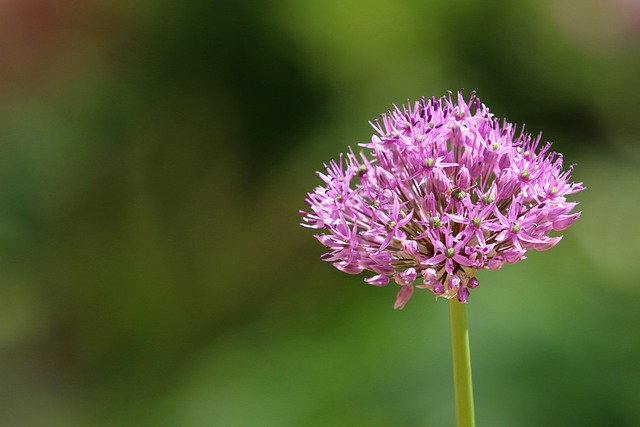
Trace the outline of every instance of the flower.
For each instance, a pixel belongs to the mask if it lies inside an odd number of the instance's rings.
[[[550,233],[564,230],[576,221],[581,212],[571,213],[578,203],[566,201],[566,196],[584,190],[582,183],[569,182],[573,166],[564,171],[562,155],[550,151],[551,143],[541,144],[541,135],[534,137],[521,131],[517,136],[515,125],[496,119],[473,93],[467,103],[459,91],[456,103],[450,94],[440,99],[430,98],[390,111],[371,123],[376,132],[369,143],[359,144],[368,154],[350,151],[318,173],[324,183],[306,196],[310,211],[301,211],[304,226],[323,231],[315,237],[330,251],[322,257],[342,271],[355,275],[365,270],[377,273],[364,282],[377,286],[385,286],[393,280],[400,286],[394,307],[402,309],[413,293],[413,287],[427,289],[436,295],[466,303],[471,289],[480,286],[474,272],[480,269],[500,269],[504,263],[514,263],[524,259],[527,250],[546,250],[556,245],[562,237]]]

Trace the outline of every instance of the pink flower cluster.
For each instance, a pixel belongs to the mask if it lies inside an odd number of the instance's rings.
[[[580,212],[572,213],[577,203],[567,201],[566,196],[584,189],[581,183],[569,182],[572,167],[563,172],[561,155],[550,151],[550,143],[540,144],[540,135],[534,138],[522,131],[518,136],[514,125],[495,118],[473,93],[467,103],[459,91],[456,103],[449,97],[426,99],[389,112],[371,123],[376,132],[369,143],[359,144],[370,151],[370,157],[351,151],[325,166],[325,172],[317,172],[324,183],[309,194],[306,200],[311,212],[304,212],[304,226],[324,231],[315,236],[330,251],[322,256],[341,271],[355,275],[366,269],[376,274],[363,280],[372,285],[385,286],[393,279],[400,287],[394,307],[402,309],[416,288],[427,289],[437,295],[467,303],[469,291],[480,284],[474,276],[477,269],[500,269],[504,263],[514,263],[524,259],[527,249],[548,250],[559,242],[562,236],[550,236],[551,231],[563,231],[580,216]]]

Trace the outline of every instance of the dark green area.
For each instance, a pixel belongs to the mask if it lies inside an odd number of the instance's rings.
[[[454,408],[447,304],[418,290],[403,311],[392,311],[397,285],[377,289],[320,261],[321,245],[298,224],[306,193],[321,182],[313,171],[372,134],[368,122],[395,104],[458,90],[475,91],[495,114],[550,139],[589,189],[575,197],[584,213],[557,247],[546,253],[532,253],[524,263],[478,274],[482,286],[472,292],[468,309],[478,426],[636,426],[640,411],[639,282],[636,275],[640,201],[630,196],[640,185],[637,104],[640,94],[640,34],[632,6],[534,0],[519,2],[368,1],[186,2],[84,2],[82,7],[65,0],[51,3],[7,1],[0,5],[0,362],[0,426],[434,426],[453,425]]]

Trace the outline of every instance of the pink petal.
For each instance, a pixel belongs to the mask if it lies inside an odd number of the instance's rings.
[[[554,231],[560,231],[564,230],[570,226],[578,219],[582,212],[579,212],[571,215],[560,215],[552,220],[552,224]]]
[[[388,276],[380,274],[369,278],[365,278],[364,281],[369,284],[376,286],[382,287],[387,285],[390,281],[390,279]]]
[[[344,261],[342,262],[337,262],[333,263],[334,266],[341,271],[342,271],[349,274],[358,274],[362,272],[364,268],[357,263],[348,263]]]
[[[406,304],[410,298],[413,292],[413,287],[410,285],[403,285],[398,292],[396,300],[394,304],[394,309],[403,309]]]
[[[467,303],[467,302],[469,295],[469,290],[465,287],[461,287],[458,291],[457,297],[459,302],[462,303]]]

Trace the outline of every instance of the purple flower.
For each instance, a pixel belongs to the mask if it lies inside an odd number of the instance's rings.
[[[466,240],[461,240],[456,242],[450,233],[445,235],[445,242],[433,239],[431,242],[434,248],[435,255],[427,260],[428,265],[438,265],[444,263],[446,272],[450,275],[453,275],[456,265],[467,266],[471,266],[472,262],[460,253],[465,248]]]
[[[366,152],[356,154],[352,151],[329,163],[319,175],[324,184],[306,195],[309,212],[302,211],[305,226],[322,231],[316,237],[330,251],[321,257],[346,273],[357,274],[365,270],[375,272],[364,281],[375,286],[385,286],[392,281],[400,286],[394,307],[403,308],[413,293],[415,287],[428,290],[436,295],[466,303],[471,289],[480,286],[475,274],[478,269],[499,270],[505,263],[514,263],[524,259],[527,249],[546,250],[556,245],[562,236],[549,234],[567,229],[579,218],[581,212],[572,212],[578,203],[567,201],[566,197],[583,189],[582,184],[570,182],[572,167],[563,171],[561,155],[550,151],[550,143],[540,146],[540,138],[517,132],[514,125],[495,118],[473,93],[467,103],[459,91],[456,102],[451,97],[425,99],[389,112],[371,123],[376,132],[369,143],[359,144]]]
[[[467,303],[467,302],[469,295],[469,291],[468,287],[464,287],[460,288],[457,294],[458,301],[461,303]]]

